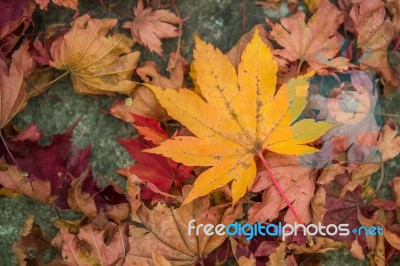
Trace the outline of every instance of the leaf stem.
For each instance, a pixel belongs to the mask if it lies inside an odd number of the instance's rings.
[[[301,60],[298,67],[297,72],[297,76],[299,76],[301,70],[302,64],[303,66],[304,61],[302,58]]]
[[[1,142],[2,140],[4,147],[5,145],[5,148],[11,159],[14,163],[16,167],[20,170],[20,168],[15,158],[10,150],[6,141],[1,130],[0,129],[0,134]]]
[[[247,6],[247,2],[248,1],[244,0],[242,2],[242,34],[244,34],[246,29],[246,20]]]
[[[177,63],[178,58],[180,54],[181,47],[181,43],[183,31],[183,20],[181,17],[180,12],[176,3],[175,0],[171,0],[171,4],[175,10],[177,17],[178,15],[179,20],[178,31],[179,33],[177,47],[175,55],[174,62],[172,66],[168,66],[168,69],[169,71],[175,68]]]
[[[283,190],[275,176],[272,172],[271,168],[270,168],[265,159],[262,153],[262,151],[257,151],[256,155],[257,155],[263,164],[271,179],[287,205],[295,218],[297,222],[297,223],[302,224],[304,224],[303,223],[300,217],[292,205],[286,194]]]
[[[391,114],[381,113],[380,115],[384,116],[393,117],[400,117],[400,114]]]
[[[67,71],[65,72],[53,80],[41,87],[42,88],[34,89],[37,91],[41,91],[50,86],[67,75],[71,72],[69,71]]]

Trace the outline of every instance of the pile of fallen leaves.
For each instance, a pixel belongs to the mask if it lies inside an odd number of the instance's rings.
[[[381,199],[376,195],[383,181],[385,163],[400,154],[400,141],[396,124],[390,118],[382,125],[378,95],[389,93],[400,86],[400,2],[395,0],[338,0],[336,5],[327,0],[313,1],[266,1],[254,3],[266,8],[288,5],[292,14],[275,22],[268,19],[243,35],[235,46],[225,54],[196,35],[191,67],[180,53],[184,20],[180,16],[177,1],[138,0],[133,7],[133,18],[129,21],[93,17],[88,14],[79,14],[79,0],[17,0],[0,2],[0,54],[1,126],[0,193],[4,196],[24,195],[62,210],[72,210],[82,213],[82,219],[50,221],[59,229],[54,239],[47,239],[32,217],[28,219],[13,249],[19,265],[222,265],[313,265],[322,262],[318,254],[344,247],[358,260],[367,260],[372,265],[384,265],[400,258],[400,177],[390,177],[391,199]],[[79,150],[70,141],[77,121],[63,133],[54,135],[49,145],[40,145],[42,133],[34,123],[20,132],[9,122],[34,97],[43,93],[55,83],[66,76],[70,77],[75,92],[79,94],[100,95],[124,94],[109,108],[112,115],[132,125],[138,134],[129,138],[117,140],[137,162],[117,172],[127,178],[126,189],[111,181],[103,188],[92,174],[89,162],[90,147]],[[243,235],[206,235],[201,229],[198,235],[188,235],[188,225],[193,218],[197,224],[226,225],[236,222],[254,224],[349,224],[351,228],[381,226],[384,234],[300,235],[288,237],[259,235],[249,240]],[[52,24],[46,32],[34,33],[34,10],[45,17],[48,4],[76,11],[68,25]],[[168,63],[169,77],[162,75],[156,62],[140,60],[140,52],[133,50],[140,45],[163,59],[162,39],[178,38],[177,50],[170,55]],[[43,253],[51,247],[59,251],[59,256],[46,264],[42,262]],[[117,26],[129,30],[131,34],[116,30]]]

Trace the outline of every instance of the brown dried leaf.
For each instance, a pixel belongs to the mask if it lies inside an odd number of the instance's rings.
[[[96,217],[100,211],[103,211],[108,218],[118,223],[126,219],[129,214],[129,204],[116,198],[114,199],[109,199],[110,195],[102,194],[107,188],[110,192],[112,191],[113,198],[125,194],[114,182],[108,182],[111,184],[106,188],[102,189],[90,179],[87,178],[87,172],[84,172],[81,176],[72,180],[69,190],[67,202],[71,209],[81,212],[90,217]],[[95,197],[99,195],[99,199]]]
[[[59,69],[64,69],[71,74],[75,92],[82,94],[112,94],[116,92],[121,93],[129,93],[136,87],[136,83],[130,80],[132,74],[137,64],[140,52],[132,52],[130,47],[133,45],[133,41],[120,33],[110,34],[107,33],[117,24],[117,19],[93,19],[87,14],[77,18],[71,23],[72,29],[65,34],[57,38],[53,43],[50,50],[53,61],[48,62],[53,67]]]
[[[226,225],[234,221],[237,217],[241,215],[241,207],[237,206],[235,209],[219,206],[211,207],[208,197],[203,197],[193,201],[188,204],[176,209],[167,208],[164,204],[158,204],[152,211],[143,205],[138,209],[137,216],[144,227],[130,226],[130,237],[129,241],[131,248],[127,256],[125,265],[155,265],[152,261],[152,251],[155,250],[174,265],[192,265],[202,260],[225,241],[226,235],[220,236],[215,234],[207,237],[201,229],[199,236],[195,236],[193,231],[188,235],[188,224],[190,220],[196,219],[196,224],[213,224],[214,226],[221,223]],[[186,194],[189,192],[190,188],[185,186],[184,190]]]
[[[286,258],[286,246],[287,246],[285,242],[283,242],[279,244],[279,247],[277,247],[274,253],[273,253],[269,256],[269,260],[266,266],[277,266],[286,265],[285,256]]]
[[[400,83],[388,61],[387,49],[394,35],[394,29],[392,23],[388,20],[385,19],[385,6],[382,0],[362,0],[360,4],[353,7],[350,12],[350,16],[354,23],[357,40],[357,46],[362,50],[363,54],[359,60],[362,68],[372,68],[381,74],[383,77],[385,85],[385,92],[389,92],[392,88],[397,87]]]
[[[306,15],[301,11],[287,18],[281,18],[281,24],[275,24],[267,19],[267,23],[272,27],[271,38],[278,42],[284,49],[280,50],[274,50],[274,54],[282,57],[291,62],[300,60],[299,71],[303,62],[307,62],[311,68],[321,74],[325,74],[329,73],[329,69],[333,69],[337,71],[347,70],[350,65],[347,58],[339,57],[335,57],[339,52],[343,38],[337,31],[344,20],[344,16],[336,7],[327,0],[322,0],[320,5],[317,11],[310,19],[306,25],[305,20]]]
[[[354,257],[360,260],[365,260],[365,256],[362,248],[357,239],[356,240],[355,239],[351,245],[350,252],[353,256]]]
[[[328,251],[335,250],[341,247],[343,244],[339,242],[335,242],[335,241],[329,238],[320,237],[316,237],[315,244],[311,246],[303,245],[299,245],[295,243],[292,243],[288,245],[288,249],[293,251],[295,253],[293,254],[312,253],[324,253]]]
[[[52,0],[53,3],[59,6],[63,6],[71,9],[77,11],[78,5],[78,0]],[[41,10],[47,10],[47,5],[49,4],[50,0],[35,0],[36,2],[39,6]]]
[[[1,99],[0,128],[3,128],[25,105],[28,98],[28,95],[26,90],[25,79],[34,67],[34,62],[28,51],[28,43],[24,42],[18,50],[13,53],[11,65],[8,67],[5,61],[0,56],[0,88],[1,92],[0,95]]]
[[[68,229],[61,228],[56,237],[52,240],[52,244],[61,250],[62,255],[65,261],[68,265],[81,266],[87,266],[98,265],[109,266],[122,265],[129,249],[127,226],[126,223],[118,225],[105,220],[98,220],[103,218],[99,218],[88,225],[81,227],[78,234],[69,233]]]
[[[371,162],[384,162],[397,156],[400,152],[400,137],[397,136],[398,131],[395,123],[390,119],[386,124],[381,130],[377,146],[381,153],[381,155],[377,154],[374,156],[377,158],[371,158]],[[378,163],[363,163],[354,171],[351,177],[352,181],[348,183],[343,191],[343,193],[347,190],[352,188],[362,183],[370,177],[370,175],[374,173],[380,169],[381,165]]]
[[[12,248],[18,262],[20,266],[36,265],[40,265],[43,252],[52,245],[48,242],[45,238],[43,233],[40,227],[34,221],[34,216],[30,216],[26,221],[24,226],[22,230],[20,239],[14,243]],[[60,265],[67,265],[60,261]]]
[[[161,39],[168,38],[178,37],[180,33],[175,25],[180,23],[180,18],[168,10],[162,9],[155,10],[152,6],[145,7],[143,0],[139,0],[137,6],[132,8],[135,16],[134,20],[130,22],[125,22],[121,28],[130,29],[132,37],[134,40],[147,47],[151,51],[156,53],[162,57],[163,53]]]
[[[139,86],[125,101],[117,100],[114,102],[110,110],[111,114],[118,118],[130,123],[135,121],[133,114],[137,114],[143,116],[152,118],[162,122],[170,119],[166,111],[159,103],[155,97],[153,92],[145,86]],[[187,62],[182,56],[171,53],[168,65],[170,70],[170,74],[169,78],[160,74],[155,63],[152,61],[146,61],[143,66],[142,66],[136,70],[137,73],[144,82],[165,88],[176,88],[176,89],[184,87],[184,80],[187,69]]]
[[[8,55],[12,51],[13,47],[17,44],[21,37],[23,32],[27,30],[31,24],[32,20],[32,15],[35,9],[36,5],[33,0],[25,0],[23,1],[2,1],[1,4],[0,29],[0,52],[4,55]]]
[[[4,159],[0,159],[1,170],[0,171],[0,184],[3,186],[32,198],[42,202],[50,204],[55,199],[50,196],[51,192],[50,181],[47,181],[38,179],[32,180],[28,180],[28,174],[19,171],[17,167],[12,165],[7,165]]]
[[[299,165],[298,156],[280,155],[273,153],[267,153],[266,159],[280,185],[285,192],[294,207],[297,211],[303,222],[307,224],[311,221],[311,214],[309,209],[309,205],[314,194],[314,179],[311,175],[312,169],[308,167],[303,167]],[[251,190],[253,192],[259,192],[264,190],[262,198],[262,202],[257,202],[250,208],[248,222],[255,223],[259,221],[263,222],[267,220],[271,221],[278,217],[279,211],[287,207],[285,202],[271,180],[266,171],[262,171],[257,174],[256,180]],[[289,210],[284,217],[285,222],[292,224],[295,220],[293,215]]]

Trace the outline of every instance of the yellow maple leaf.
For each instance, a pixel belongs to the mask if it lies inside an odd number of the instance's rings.
[[[53,43],[50,50],[53,60],[49,63],[54,68],[68,70],[63,74],[50,83],[53,83],[70,72],[75,92],[82,94],[111,94],[116,92],[123,93],[129,93],[138,85],[130,79],[135,68],[140,54],[139,52],[132,52],[130,47],[133,45],[133,41],[127,37],[121,34],[107,34],[117,23],[117,19],[93,19],[87,14],[77,18],[71,23],[72,29],[65,34],[57,38]]]
[[[180,122],[197,136],[178,136],[163,142],[157,147],[145,151],[163,155],[186,165],[197,166],[212,166],[195,179],[194,187],[184,202],[185,204],[218,188],[232,181],[232,191],[233,203],[237,202],[253,184],[256,173],[255,154],[266,164],[262,154],[263,150],[284,154],[298,155],[315,152],[316,149],[306,144],[315,140],[331,128],[332,124],[306,119],[296,122],[307,103],[308,79],[313,73],[293,79],[276,91],[276,80],[277,64],[274,60],[270,49],[261,39],[257,30],[243,53],[237,73],[227,57],[220,51],[196,37],[193,66],[196,73],[196,81],[205,100],[189,89],[164,89],[151,85],[147,85],[155,94],[160,103],[167,111],[169,115]]]

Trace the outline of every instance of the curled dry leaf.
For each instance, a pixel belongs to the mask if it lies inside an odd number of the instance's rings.
[[[394,29],[394,36],[395,38],[399,36],[400,32],[400,2],[396,0],[386,0],[385,3],[385,5],[387,9],[392,16],[392,22]]]
[[[399,78],[395,74],[388,61],[387,49],[393,37],[394,31],[392,23],[385,18],[385,6],[382,0],[362,0],[360,4],[353,7],[350,12],[350,16],[354,23],[355,27],[358,48],[362,50],[363,54],[359,60],[362,68],[371,68],[382,74],[386,86],[384,92],[388,92],[400,84]]]
[[[100,265],[107,266],[122,265],[129,250],[128,235],[128,227],[126,223],[120,224],[118,225],[108,221],[101,221],[96,223],[96,220],[89,224],[79,228],[79,233],[75,234],[71,233],[65,228],[61,228],[58,233],[52,241],[52,244],[60,250],[65,263],[68,265],[79,266],[85,266]]]
[[[0,144],[1,155],[5,157],[6,161],[2,163],[4,169],[0,173],[0,185],[40,201],[52,204],[56,207],[63,210],[71,208],[84,213],[88,216],[93,217],[101,211],[105,212],[107,217],[118,222],[125,219],[129,213],[129,207],[124,194],[117,185],[112,183],[103,189],[93,180],[92,174],[88,165],[90,153],[90,146],[80,151],[72,145],[71,141],[73,130],[77,123],[73,123],[64,133],[53,135],[50,144],[43,146],[39,144],[42,134],[33,123],[13,138],[7,139],[7,144],[14,159],[6,151],[4,145]],[[8,165],[16,162],[21,171],[15,165]]]
[[[165,109],[159,104],[152,91],[145,86],[139,86],[125,101],[117,100],[114,102],[110,110],[111,114],[127,122],[134,122],[133,114],[137,114],[143,116],[152,118],[161,121],[165,121],[170,119]],[[187,62],[183,57],[175,53],[171,53],[168,64],[170,73],[169,77],[161,75],[157,67],[153,61],[147,61],[140,67],[136,71],[139,76],[144,82],[164,88],[172,88],[176,89],[184,87],[185,74],[187,70]]]
[[[34,217],[30,216],[26,221],[22,230],[20,239],[15,242],[12,247],[19,265],[27,266],[28,265],[43,265],[42,258],[43,254],[51,245],[49,241],[45,239],[42,229],[34,222]],[[50,263],[44,265],[54,266],[58,265],[61,266],[68,265],[61,260],[63,259],[55,259]]]
[[[7,165],[5,161],[2,158],[0,162],[1,167],[0,172],[0,184],[5,187],[11,190],[25,195],[36,200],[46,203],[51,204],[54,200],[56,198],[51,196],[51,191],[50,182],[46,180],[29,180],[27,173],[19,171],[17,167],[12,165]]]
[[[341,57],[336,57],[342,45],[343,37],[337,31],[344,20],[344,16],[336,7],[327,0],[321,0],[321,4],[316,12],[310,19],[306,25],[305,20],[305,14],[300,11],[290,17],[281,19],[281,24],[275,24],[268,20],[267,23],[272,27],[271,38],[285,49],[279,50],[274,50],[274,54],[282,57],[292,62],[300,59],[299,71],[303,62],[307,62],[311,68],[321,74],[325,74],[329,73],[331,68],[335,71],[340,71],[347,70],[351,64],[349,62],[347,58]]]
[[[387,212],[386,215],[383,209],[378,209],[371,218],[367,218],[359,211],[357,214],[359,220],[362,225],[367,226],[378,225],[382,228],[384,229],[382,231],[383,235],[379,234],[374,237],[378,238],[376,241],[377,243],[376,250],[378,250],[379,240],[379,237],[384,237],[389,244],[393,247],[398,250],[400,249],[400,232],[398,228],[399,223],[395,224],[391,224],[388,220]],[[396,229],[396,224],[397,226],[397,230],[393,230],[392,232],[391,228]]]
[[[24,42],[18,50],[13,53],[11,64],[9,68],[3,58],[0,57],[0,104],[1,102],[0,111],[0,128],[3,128],[25,105],[28,98],[28,94],[26,88],[25,79],[28,75],[34,66],[33,60],[29,54],[28,49],[28,43]]]
[[[353,256],[354,257],[360,260],[365,260],[365,255],[363,251],[362,246],[360,245],[358,240],[356,239],[351,245],[350,252]]]
[[[32,15],[34,11],[36,6],[33,0],[19,0],[17,1],[2,1],[1,4],[0,27],[0,51],[4,55],[9,54],[20,39],[22,35],[21,32],[25,32],[29,27],[32,21]],[[13,31],[17,31],[18,28],[18,34]]]
[[[316,237],[316,239],[314,245],[310,246],[307,245],[309,244],[303,245],[299,245],[295,243],[292,243],[288,245],[288,249],[295,253],[293,254],[314,253],[324,253],[328,251],[335,250],[341,247],[343,243],[337,242],[333,240],[328,238],[320,237]]]
[[[209,224],[216,225],[221,223],[226,225],[233,222],[242,215],[242,208],[238,205],[234,209],[222,206],[211,207],[208,197],[202,197],[182,207],[175,209],[168,208],[165,204],[158,204],[152,211],[142,205],[138,210],[136,214],[138,220],[144,227],[130,226],[130,250],[127,255],[125,265],[155,265],[152,261],[152,251],[154,250],[175,265],[192,265],[198,263],[206,259],[207,255],[220,246],[226,239],[226,235],[221,236],[216,234],[207,237],[201,229],[198,236],[193,231],[188,235],[188,225],[190,220],[195,219],[197,224]],[[184,193],[188,192],[187,186]]]
[[[283,242],[279,244],[279,245],[275,250],[269,257],[269,260],[266,266],[274,266],[287,265],[285,260],[286,254],[286,248],[287,244],[284,242]]]
[[[122,26],[122,28],[130,29],[132,37],[134,40],[145,46],[151,51],[156,53],[163,57],[163,53],[161,39],[168,38],[178,37],[180,33],[175,25],[180,23],[180,18],[168,10],[164,9],[154,9],[154,7],[150,6],[145,7],[144,0],[139,0],[136,6],[133,7],[133,12],[135,16],[134,20],[130,22],[125,22]]]
[[[52,4],[53,3],[59,6],[63,6],[71,9],[77,11],[78,5],[78,0],[52,0]],[[47,7],[50,1],[51,0],[35,0],[36,2],[42,10],[47,10]]]
[[[47,68],[43,66],[38,66],[35,71],[31,73],[28,77],[26,81],[28,92],[29,98],[35,97],[44,93],[47,89],[51,88],[47,85],[53,80],[54,74],[54,69],[50,68]]]
[[[263,41],[256,30],[253,38],[244,51],[237,72],[227,57],[217,49],[197,38],[194,54],[194,69],[196,73],[196,80],[204,99],[189,89],[173,90],[147,85],[155,94],[161,104],[173,118],[179,121],[198,137],[178,136],[163,142],[160,146],[145,151],[162,155],[189,166],[213,166],[201,174],[196,180],[192,191],[183,203],[187,203],[196,198],[204,195],[232,181],[232,193],[233,203],[237,202],[253,184],[256,173],[255,155],[262,157],[262,150],[269,150],[277,153],[297,155],[316,152],[316,149],[305,144],[317,139],[333,125],[323,122],[317,122],[312,119],[304,119],[294,124],[293,123],[301,114],[307,102],[308,78],[312,73],[289,81],[276,92],[276,80],[277,64],[273,59],[271,50]]]
[[[58,37],[53,43],[50,50],[51,55],[53,59],[49,64],[54,68],[68,71],[64,75],[70,72],[75,92],[82,94],[112,94],[116,92],[121,93],[129,93],[136,87],[136,83],[130,80],[133,72],[136,67],[140,52],[132,52],[130,47],[133,45],[133,41],[124,35],[116,33],[112,34],[108,34],[118,21],[115,19],[93,19],[87,14],[77,18],[71,23],[72,29],[65,34]]]
[[[370,157],[368,161],[358,166],[353,172],[351,177],[352,181],[345,187],[349,189],[365,182],[370,176],[381,168],[381,163],[382,163],[397,156],[400,152],[400,137],[396,135],[398,132],[396,124],[390,119],[382,129],[380,133],[378,142],[377,147],[379,151],[374,156]]]
[[[7,144],[12,155],[12,158],[3,144],[0,144],[0,149],[2,156],[4,156],[8,164],[17,164],[21,171],[25,172],[25,180],[22,187],[28,185],[28,189],[21,192],[26,195],[37,199],[37,197],[50,197],[54,200],[53,204],[60,209],[69,209],[66,201],[67,191],[71,181],[71,175],[79,176],[87,166],[89,157],[90,149],[86,148],[79,152],[73,146],[71,142],[72,133],[77,123],[73,123],[64,133],[53,135],[50,144],[43,146],[39,144],[42,134],[34,124],[29,125],[27,128],[14,137],[7,139]],[[16,189],[13,184],[16,183],[15,180],[22,180],[20,175],[17,175],[18,171],[16,167],[12,166],[14,175],[10,173],[9,178],[15,177],[14,181],[0,178],[0,183],[5,187],[12,189]],[[43,188],[50,188],[49,193],[45,193],[40,189],[35,193],[29,187],[31,183],[34,189],[34,183],[43,184]]]
[[[73,179],[70,185],[67,202],[71,209],[82,212],[89,217],[96,217],[99,212],[104,212],[107,217],[116,222],[119,223],[127,218],[129,214],[129,205],[126,200],[124,192],[119,188],[117,184],[111,182],[106,188],[101,188],[86,171],[80,177]]]

